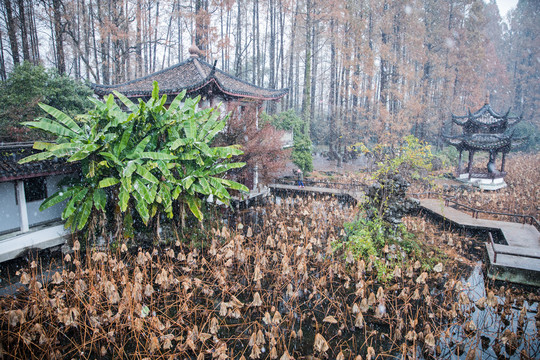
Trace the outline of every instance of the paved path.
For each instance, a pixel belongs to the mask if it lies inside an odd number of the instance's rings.
[[[508,244],[495,244],[487,243],[486,247],[490,264],[488,275],[495,279],[516,282],[531,285],[540,286],[540,232],[533,225],[510,222],[475,218],[454,208],[443,205],[444,201],[437,199],[420,199],[420,205],[423,209],[440,217],[460,227],[495,232],[500,231]]]

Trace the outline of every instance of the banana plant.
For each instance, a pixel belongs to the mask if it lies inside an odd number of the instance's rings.
[[[113,93],[125,108],[120,107],[112,94],[103,102],[94,99],[95,109],[75,120],[58,110],[45,105],[39,104],[51,117],[25,123],[29,127],[41,129],[57,136],[55,143],[36,142],[33,147],[43,151],[22,159],[21,163],[43,160],[54,157],[66,158],[68,162],[80,161],[83,176],[77,183],[54,194],[41,204],[41,210],[65,201],[66,205],[62,215],[68,226],[76,230],[85,229],[92,212],[104,212],[108,204],[113,205],[125,216],[133,206],[145,224],[161,213],[173,218],[173,201],[184,201],[196,218],[202,220],[201,204],[203,199],[211,195],[227,204],[230,198],[229,190],[249,191],[244,185],[222,178],[229,169],[242,167],[246,164],[230,161],[235,156],[243,153],[239,146],[211,147],[212,139],[225,127],[226,119],[220,119],[219,113],[213,109],[196,109],[200,98],[185,98],[185,91],[175,97],[167,108],[167,95],[159,97],[159,87],[155,82],[152,95],[147,102],[140,101],[136,104],[120,93]]]

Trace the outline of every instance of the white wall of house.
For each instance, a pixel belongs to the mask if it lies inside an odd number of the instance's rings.
[[[0,185],[0,233],[6,232],[10,230],[15,230],[19,229],[20,225],[19,211],[18,207],[16,203],[15,187],[14,182],[2,182]]]
[[[64,203],[58,204],[43,211],[39,211],[39,207],[44,200],[40,200],[28,203],[27,204],[28,218],[29,222],[29,226],[60,218],[64,207]],[[50,196],[54,194],[58,189],[58,183],[65,175],[54,175],[46,178],[47,195]]]
[[[4,233],[19,230],[21,225],[19,209],[16,200],[16,189],[14,181],[0,183],[0,233]],[[53,220],[60,219],[65,204],[61,203],[54,206],[43,211],[39,211],[39,207],[44,200],[36,200],[38,201],[27,202],[27,206],[28,222],[30,227],[35,225]],[[47,188],[47,196],[50,196],[58,190],[58,183],[65,175],[55,175],[46,177],[45,183]]]

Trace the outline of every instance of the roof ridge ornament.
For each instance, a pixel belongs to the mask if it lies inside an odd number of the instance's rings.
[[[195,43],[194,40],[188,50],[189,53],[191,58],[199,58],[201,55],[201,51]]]

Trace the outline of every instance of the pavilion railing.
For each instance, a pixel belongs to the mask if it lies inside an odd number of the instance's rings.
[[[427,191],[428,192],[409,194],[409,196],[415,196],[419,197],[425,195],[428,197],[431,195],[437,195],[434,197],[445,201],[444,202],[445,206],[450,206],[451,203],[454,208],[461,208],[471,212],[471,217],[478,219],[480,213],[490,215],[504,216],[510,219],[511,221],[525,224],[528,223],[536,228],[540,231],[540,223],[534,216],[522,214],[517,214],[501,212],[492,211],[480,209],[475,208],[465,204],[459,203],[454,197],[444,196],[439,193]]]

